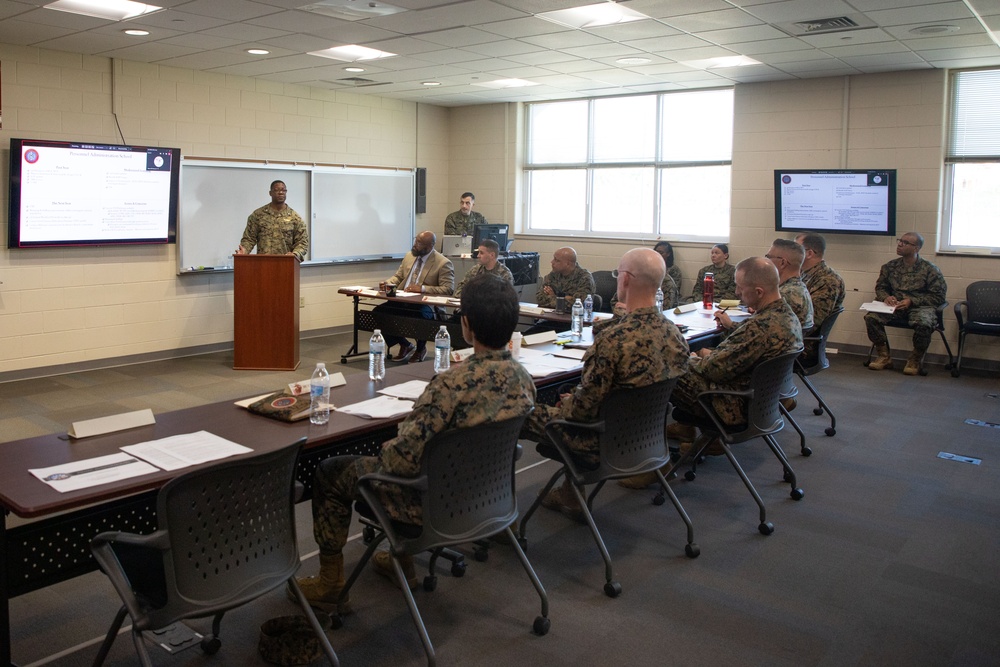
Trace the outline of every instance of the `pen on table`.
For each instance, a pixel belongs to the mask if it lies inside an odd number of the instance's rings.
[[[127,460],[80,470],[63,473],[54,473],[45,477],[43,481],[55,481],[64,480],[77,475],[86,474],[112,468],[115,468],[140,462],[138,459],[132,458]]]

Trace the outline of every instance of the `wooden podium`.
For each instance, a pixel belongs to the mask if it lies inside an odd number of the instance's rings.
[[[234,370],[295,370],[299,363],[299,261],[292,255],[234,255]]]

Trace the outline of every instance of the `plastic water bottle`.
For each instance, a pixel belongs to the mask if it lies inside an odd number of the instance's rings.
[[[385,342],[379,329],[376,329],[373,334],[369,342],[369,380],[382,380],[385,376]]]
[[[324,363],[320,362],[312,375],[310,385],[310,419],[311,423],[320,425],[325,424],[329,421],[330,409],[329,405],[330,391],[330,377]]]
[[[704,277],[703,288],[703,303],[702,305],[704,309],[710,309],[713,307],[714,297],[714,273],[706,273]]]
[[[450,368],[450,356],[451,348],[450,335],[446,327],[442,325],[435,337],[434,371],[437,373],[445,371]]]
[[[589,323],[593,323],[593,303],[594,303],[592,295],[589,293],[583,303],[584,311],[584,322]]]
[[[662,313],[663,309],[664,294],[662,288],[658,288],[656,292],[655,299],[655,303],[656,309],[658,313]]]
[[[571,321],[571,329],[573,338],[579,340],[582,338],[584,307],[580,299],[577,297],[572,308]]]

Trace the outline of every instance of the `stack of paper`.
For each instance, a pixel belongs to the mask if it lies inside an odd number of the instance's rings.
[[[372,419],[391,418],[404,415],[412,411],[414,402],[406,400],[402,400],[385,395],[339,408],[339,412]]]

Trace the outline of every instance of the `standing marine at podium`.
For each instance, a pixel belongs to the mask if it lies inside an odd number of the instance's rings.
[[[253,211],[248,218],[246,228],[235,254],[249,254],[256,245],[258,254],[294,255],[299,262],[303,261],[309,247],[308,233],[303,219],[290,207],[286,204],[287,188],[283,181],[275,180],[270,185],[271,202]]]

